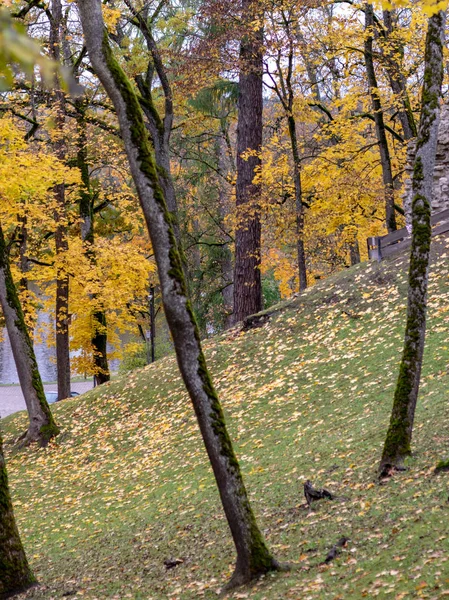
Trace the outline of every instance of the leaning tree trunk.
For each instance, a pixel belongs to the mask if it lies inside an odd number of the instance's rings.
[[[8,480],[6,466],[3,452],[1,435],[0,437],[0,600],[3,600],[25,591],[36,584],[36,580],[31,572],[20,538],[16,524],[8,485]]]
[[[11,273],[8,254],[2,229],[0,225],[0,301],[22,391],[25,400],[30,422],[28,430],[23,439],[23,444],[38,442],[41,446],[45,446],[51,438],[60,432],[54,421],[46,399],[34,352],[33,345],[27,328],[17,292]]]
[[[445,20],[445,12],[440,12],[429,18],[426,41],[424,81],[422,95],[421,115],[417,140],[417,146],[412,185],[412,241],[409,276],[407,319],[403,352],[395,394],[389,429],[387,433],[380,466],[380,473],[389,468],[400,467],[405,457],[411,453],[411,440],[420,379],[425,337],[428,275],[431,238],[431,205],[435,159],[437,144],[442,80],[443,76],[443,47]]]
[[[231,586],[242,584],[268,571],[277,569],[278,565],[267,548],[252,511],[239,467],[225,423],[222,408],[207,369],[199,337],[198,329],[187,294],[182,263],[172,225],[172,216],[168,211],[158,176],[153,153],[149,144],[141,110],[135,93],[129,81],[117,62],[110,49],[101,11],[101,0],[77,0],[88,51],[94,69],[116,109],[131,170],[151,239],[157,264],[165,313],[173,339],[180,370],[192,401],[202,435],[215,476],[221,498],[237,551],[236,569],[230,583]]]
[[[389,233],[397,229],[394,204],[394,182],[392,172],[391,162],[383,115],[383,113],[374,66],[373,53],[373,40],[374,12],[372,4],[365,4],[365,34],[364,53],[368,82],[372,101],[376,131],[380,154],[385,194],[386,222],[387,229]]]
[[[253,30],[253,24],[260,16],[260,7],[257,0],[242,0],[242,16],[247,28],[240,47],[240,63],[237,138],[237,169],[236,194],[237,222],[235,236],[234,297],[234,323],[241,321],[247,316],[259,312],[262,308],[262,292],[260,267],[261,235],[260,210],[259,203],[261,191],[259,184],[254,184],[253,180],[261,163],[260,154],[262,144],[263,118],[263,72],[262,29]]]

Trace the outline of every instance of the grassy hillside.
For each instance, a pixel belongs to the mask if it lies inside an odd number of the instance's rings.
[[[449,243],[439,240],[430,285],[430,315],[422,387],[415,428],[414,449],[408,472],[379,487],[374,478],[390,413],[404,326],[406,279],[404,256],[379,264],[363,264],[323,282],[278,309],[267,326],[244,334],[233,331],[207,343],[208,361],[223,403],[259,523],[278,559],[292,563],[293,571],[264,578],[252,588],[240,590],[230,597],[260,599],[449,598],[449,474],[432,475],[436,462],[449,456],[449,280]],[[214,598],[232,572],[235,555],[193,415],[172,357],[55,408],[55,415],[64,432],[50,448],[9,455],[9,471],[17,517],[29,557],[42,586],[23,598],[106,598],[163,599]],[[320,502],[312,512],[305,508],[302,486],[307,478],[339,495],[338,500]],[[22,413],[2,422],[8,449],[27,421]],[[340,556],[327,566],[320,565],[332,545],[344,534],[351,540]],[[163,560],[175,557],[185,562],[167,572]]]

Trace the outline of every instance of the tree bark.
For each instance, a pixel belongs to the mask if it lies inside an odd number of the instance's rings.
[[[2,440],[0,435],[0,600],[4,600],[27,590],[32,587],[37,583],[30,569],[21,541],[15,520],[8,484],[7,470],[3,453]]]
[[[77,165],[80,171],[82,184],[79,201],[81,238],[84,245],[84,251],[87,258],[95,269],[96,263],[94,244],[94,202],[91,187],[89,168],[87,157],[87,144],[85,114],[85,108],[82,101],[77,101],[78,121],[78,138]],[[91,294],[91,300],[99,305],[92,313],[92,356],[96,381],[97,386],[111,380],[107,355],[107,322],[106,315],[96,294]]]
[[[141,76],[136,76],[136,83],[142,96],[141,106],[147,119],[147,126],[152,139],[160,184],[163,190],[168,209],[173,215],[174,230],[184,265],[184,271],[187,276],[187,267],[185,258],[182,252],[182,243],[179,225],[177,199],[171,171],[170,152],[170,141],[174,117],[173,96],[170,82],[155,39],[152,32],[152,18],[148,18],[148,10],[138,11],[130,0],[125,0],[125,3],[133,15],[136,23],[144,37],[151,59],[148,65],[146,80]],[[164,114],[162,118],[154,104],[151,86],[154,71],[156,73],[160,82],[164,96]]]
[[[60,432],[54,421],[46,399],[35,356],[33,346],[20,304],[17,292],[11,273],[8,254],[1,225],[0,226],[0,301],[22,391],[25,401],[30,421],[28,430],[22,441],[23,445],[33,442],[38,442],[41,446],[45,446],[51,438]]]
[[[307,288],[307,274],[305,257],[304,238],[304,206],[302,200],[301,167],[301,162],[299,153],[296,129],[296,122],[291,110],[288,117],[288,123],[292,152],[295,195],[297,246],[298,274],[299,280],[299,290],[302,291]],[[293,96],[291,96],[293,105]]]
[[[225,423],[222,408],[207,369],[199,337],[199,333],[188,297],[183,267],[172,225],[173,216],[168,211],[157,173],[154,156],[148,141],[142,113],[135,93],[129,81],[112,54],[104,25],[101,8],[101,0],[78,0],[78,4],[87,48],[94,69],[116,108],[132,174],[151,239],[157,264],[165,313],[173,339],[179,367],[192,402],[217,483],[221,498],[237,551],[237,564],[230,586],[242,584],[268,571],[277,569],[278,565],[267,548],[252,511],[239,467]]]
[[[260,19],[261,9],[257,0],[242,0],[242,18],[247,29],[241,42],[238,109],[237,140],[237,170],[236,193],[237,222],[235,236],[234,297],[234,323],[241,321],[247,316],[261,311],[263,307],[260,265],[261,261],[261,229],[259,200],[261,192],[260,185],[252,182],[261,163],[260,152],[262,147],[263,115],[263,52],[262,48],[263,36],[263,29],[253,30],[252,25],[256,19]],[[249,152],[253,153],[249,156],[242,157]]]
[[[354,241],[349,243],[350,264],[353,266],[360,263],[361,262],[360,255],[360,251],[359,244],[357,238],[355,238]]]
[[[417,129],[406,85],[406,80],[402,72],[400,59],[402,59],[404,52],[404,48],[396,38],[392,35],[394,31],[393,18],[396,12],[388,10],[383,10],[383,18],[385,30],[383,43],[381,43],[381,48],[385,61],[385,69],[387,73],[393,93],[397,95],[401,102],[402,108],[397,111],[402,128],[404,138],[406,142],[417,135]]]
[[[234,291],[233,278],[234,272],[231,249],[229,248],[230,236],[227,241],[225,238],[220,258],[220,263],[223,307],[225,315],[224,320],[224,326],[226,330],[231,327],[233,323],[233,297]],[[216,153],[218,169],[222,175],[218,180],[218,210],[221,230],[225,231],[225,220],[229,213],[229,192],[230,185],[225,179],[224,174],[232,170],[232,166],[228,169],[226,158],[226,142],[225,138],[228,132],[223,130],[216,143]]]
[[[389,233],[397,229],[394,205],[394,181],[392,172],[390,155],[384,122],[382,106],[374,67],[373,52],[373,40],[374,12],[372,4],[365,4],[365,31],[364,54],[368,83],[372,101],[376,132],[379,147],[385,194],[386,226]]]
[[[304,206],[302,198],[301,163],[296,126],[296,120],[293,112],[295,96],[292,80],[294,73],[294,36],[291,30],[291,22],[282,11],[282,19],[288,42],[288,51],[284,47],[278,50],[276,60],[278,83],[271,76],[275,91],[282,105],[287,119],[293,162],[293,177],[295,193],[296,246],[297,252],[298,271],[299,291],[307,289],[307,274],[304,241]],[[281,63],[287,55],[287,66],[285,74]],[[319,87],[314,85],[316,99],[319,98]],[[299,37],[304,51],[304,40],[300,34],[294,34]]]
[[[70,367],[69,309],[69,277],[63,264],[65,255],[68,249],[66,214],[65,184],[61,183],[55,186],[54,191],[56,200],[55,219],[56,223],[55,242],[57,261],[56,286],[56,352],[58,400],[70,397],[71,390],[70,383],[71,376]],[[55,79],[54,101],[56,108],[56,127],[58,131],[58,138],[54,144],[55,155],[62,161],[66,160],[67,151],[64,133],[65,119],[65,95],[62,89],[59,75]],[[49,43],[51,57],[58,63],[61,59],[62,33],[63,20],[61,0],[52,0],[51,8],[50,31]]]
[[[56,353],[58,400],[70,397],[71,389],[70,349],[69,330],[69,278],[64,266],[59,264],[57,268],[56,285]],[[55,189],[55,194],[57,202],[56,216],[57,224],[55,235],[56,254],[59,259],[68,251],[68,243],[66,227],[64,215],[65,211],[65,184],[58,184]]]
[[[440,12],[429,18],[426,40],[425,67],[421,106],[421,114],[417,140],[417,147],[412,184],[412,241],[409,274],[407,320],[402,358],[394,398],[393,407],[380,465],[381,473],[387,466],[400,467],[405,457],[411,453],[411,443],[415,411],[419,388],[425,337],[428,277],[431,236],[431,226],[430,222],[435,160],[437,145],[442,80],[443,76],[443,51],[445,20],[445,12]]]

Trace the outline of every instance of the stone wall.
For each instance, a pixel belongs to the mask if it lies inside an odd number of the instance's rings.
[[[434,171],[434,181],[432,205],[432,211],[434,214],[444,210],[449,209],[449,105],[445,104],[442,108],[441,113],[438,137],[438,143],[436,157],[436,163]],[[412,177],[415,151],[415,142],[413,139],[409,144],[407,155],[407,159],[405,189],[403,199],[403,204],[406,217],[407,226],[411,226],[411,199]]]

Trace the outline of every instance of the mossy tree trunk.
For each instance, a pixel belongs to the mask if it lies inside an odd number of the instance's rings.
[[[365,4],[365,31],[364,54],[368,83],[372,102],[376,132],[379,148],[385,194],[386,226],[389,233],[397,229],[394,205],[394,184],[389,149],[383,115],[383,111],[380,96],[374,65],[373,53],[374,17],[374,10],[372,4]]]
[[[0,600],[4,600],[24,591],[35,585],[36,581],[30,569],[21,541],[15,520],[8,484],[7,470],[3,453],[2,440],[0,434]]]
[[[78,0],[86,44],[93,67],[116,109],[131,170],[151,239],[157,264],[165,313],[174,342],[179,368],[192,401],[202,435],[215,476],[221,498],[237,551],[237,565],[230,585],[242,584],[268,571],[277,569],[278,565],[267,548],[252,511],[237,460],[225,425],[223,412],[206,365],[199,337],[199,333],[188,298],[182,263],[172,224],[172,214],[168,211],[157,173],[153,152],[149,143],[138,99],[129,81],[113,56],[104,25],[101,9],[101,0]]]
[[[124,1],[134,18],[134,23],[141,32],[145,40],[150,55],[146,76],[138,75],[135,80],[141,94],[140,103],[146,118],[146,125],[151,137],[158,171],[159,183],[163,190],[168,210],[174,215],[173,223],[174,231],[180,250],[182,246],[181,234],[179,226],[177,201],[175,188],[171,172],[171,164],[170,141],[174,117],[173,96],[170,81],[159,51],[158,45],[153,35],[153,25],[161,6],[159,5],[154,14],[150,16],[148,7],[138,11],[130,0]],[[158,77],[164,97],[163,114],[160,113],[154,101],[152,87],[154,74]],[[185,263],[184,270],[187,274],[187,268]]]
[[[261,311],[263,307],[260,265],[261,257],[260,184],[252,183],[261,163],[260,153],[262,145],[263,121],[263,29],[254,30],[253,23],[261,18],[261,6],[258,0],[242,0],[242,20],[246,29],[240,47],[240,62],[237,137],[237,165],[236,194],[237,222],[235,236],[234,285],[233,319],[234,323],[241,321],[247,316]]]
[[[97,265],[94,243],[94,195],[92,191],[87,153],[87,141],[85,115],[86,107],[83,99],[76,99],[78,136],[77,149],[77,165],[80,171],[82,184],[79,200],[80,228],[85,255],[93,267]],[[96,382],[99,385],[110,381],[110,374],[107,355],[107,323],[106,314],[98,294],[91,294],[90,298],[95,306],[91,316],[92,320],[92,336],[91,340]]]
[[[402,358],[399,371],[390,423],[385,442],[380,467],[381,473],[387,466],[400,467],[405,457],[411,453],[411,442],[415,411],[417,401],[425,339],[428,275],[431,238],[431,203],[440,109],[441,90],[443,74],[443,45],[445,21],[445,12],[440,12],[429,18],[425,54],[425,67],[420,120],[417,141],[417,146],[412,185],[412,242],[409,273],[407,320]]]
[[[37,442],[44,447],[52,437],[58,434],[59,430],[54,421],[46,399],[35,356],[32,342],[27,328],[17,292],[11,273],[9,261],[8,250],[6,246],[2,227],[0,225],[0,301],[22,391],[27,407],[30,422],[28,430],[23,439],[24,444]]]

